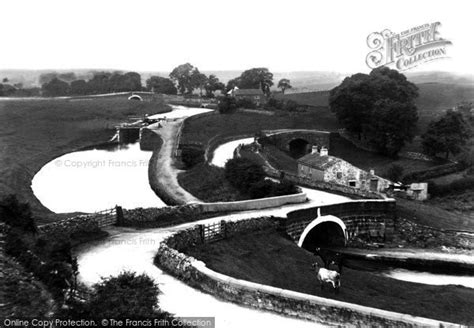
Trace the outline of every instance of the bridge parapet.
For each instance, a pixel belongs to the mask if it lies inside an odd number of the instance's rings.
[[[262,141],[265,142],[265,140],[270,143],[274,145],[280,149],[288,151],[290,150],[290,142],[296,139],[302,139],[307,141],[310,145],[324,146],[329,148],[330,144],[330,132],[325,131],[307,130],[289,130],[287,131],[282,131],[276,132],[263,138]]]
[[[396,206],[395,200],[361,200],[337,204],[321,206],[293,211],[287,214],[287,219],[281,220],[281,228],[296,242],[298,242],[305,229],[314,221],[319,217],[328,216],[334,216],[340,219],[344,222],[347,234],[346,238],[351,239],[362,235],[390,240],[393,235],[393,220],[395,216]]]

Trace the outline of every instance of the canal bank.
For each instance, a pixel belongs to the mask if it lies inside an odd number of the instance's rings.
[[[464,274],[474,275],[474,251],[470,251],[451,253],[433,250],[434,249],[396,248],[364,249],[351,248],[332,248],[330,249],[343,255],[344,259],[349,259],[362,260],[367,262],[380,263],[390,266],[416,270],[445,273]]]

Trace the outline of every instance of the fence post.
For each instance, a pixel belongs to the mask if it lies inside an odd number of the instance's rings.
[[[226,221],[225,220],[221,220],[221,232],[223,236],[224,239],[227,238],[227,237]]]
[[[199,227],[200,233],[201,243],[205,243],[204,229],[204,225],[200,224]]]
[[[119,225],[123,224],[124,217],[123,216],[123,210],[121,206],[116,205],[115,209],[116,211],[116,224]]]

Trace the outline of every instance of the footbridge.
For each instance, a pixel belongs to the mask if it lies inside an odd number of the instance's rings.
[[[286,219],[281,220],[281,227],[291,238],[295,242],[301,247],[313,251],[316,247],[323,246],[344,246],[349,241],[356,238],[368,241],[381,242],[390,240],[393,236],[394,229],[393,224],[396,208],[396,204],[395,200],[390,199],[388,200],[359,200],[339,204],[327,205],[293,211],[288,213]]]

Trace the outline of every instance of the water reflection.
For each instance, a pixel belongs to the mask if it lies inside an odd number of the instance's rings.
[[[156,196],[149,186],[148,177],[148,163],[151,156],[151,152],[140,150],[139,143],[128,145],[110,146],[70,153],[55,159],[44,166],[34,177],[32,183],[32,188],[35,195],[47,208],[56,213],[73,212],[93,212],[119,205],[125,208],[146,207],[157,207],[164,206],[163,202]]]

